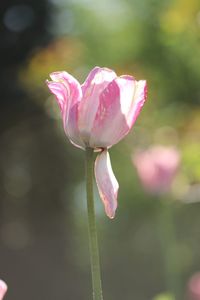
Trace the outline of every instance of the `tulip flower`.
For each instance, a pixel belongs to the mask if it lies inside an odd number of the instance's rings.
[[[59,105],[63,122],[64,131],[72,144],[86,151],[86,172],[87,194],[88,220],[90,248],[92,277],[93,285],[93,300],[103,300],[102,295],[99,260],[93,197],[93,188],[92,184],[93,174],[93,167],[100,196],[105,208],[105,211],[108,217],[113,218],[117,207],[117,198],[119,185],[112,170],[108,149],[125,137],[131,129],[135,122],[145,101],[147,90],[145,80],[137,81],[131,76],[125,75],[118,77],[114,71],[106,68],[95,67],[89,74],[85,81],[82,85],[73,77],[65,71],[50,73],[51,81],[46,82],[52,94],[54,94]],[[94,166],[93,165],[93,152],[99,152],[96,159]]]
[[[188,286],[188,290],[189,300],[200,300],[200,272],[195,273],[191,278],[190,278]]]
[[[135,122],[140,111],[146,99],[146,80],[137,81],[131,76],[126,75],[118,77],[111,69],[95,67],[89,74],[86,80],[82,85],[74,78],[66,72],[55,72],[50,74],[52,81],[46,81],[50,90],[55,96],[61,111],[63,122],[64,130],[71,143],[84,150],[88,147],[101,152],[97,157],[95,165],[95,174],[99,192],[102,201],[105,207],[106,214],[113,219],[117,205],[118,184],[111,167],[109,155],[107,150],[113,145],[119,142],[130,130]]]
[[[142,184],[147,191],[153,194],[157,194],[164,193],[168,191],[177,172],[179,165],[180,161],[180,157],[179,153],[175,148],[171,147],[166,147],[158,145],[149,148],[148,150],[140,151],[133,155],[132,159],[134,164],[135,165],[140,179]]]
[[[136,152],[132,157],[133,163],[136,167],[141,183],[146,191],[156,196],[160,196],[160,208],[158,211],[158,219],[159,237],[161,242],[163,254],[163,260],[165,272],[166,288],[173,299],[180,299],[179,272],[177,272],[176,267],[177,256],[175,251],[176,247],[176,240],[174,220],[173,202],[166,200],[166,194],[170,189],[171,185],[176,174],[180,163],[180,155],[177,149],[173,147],[167,147],[159,145],[155,145],[146,150]]]
[[[3,300],[3,298],[5,294],[7,291],[7,286],[5,282],[1,280],[0,281],[0,300]]]

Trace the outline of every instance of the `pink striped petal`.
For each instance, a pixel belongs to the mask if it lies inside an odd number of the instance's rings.
[[[1,280],[0,281],[0,300],[3,300],[3,298],[5,294],[7,291],[7,286],[5,282]]]
[[[72,143],[76,146],[82,148],[86,148],[80,136],[80,133],[78,127],[78,107],[80,102],[82,98],[82,91],[80,85],[76,79],[68,73],[63,71],[64,72],[55,72],[50,74],[50,76],[53,81],[47,81],[47,84],[50,90],[56,97],[58,103],[60,107],[62,116],[64,129],[66,134]]]
[[[97,185],[101,199],[104,205],[106,214],[110,218],[114,218],[116,209],[117,207],[117,198],[119,185],[114,175],[111,165],[110,158],[109,154],[107,150],[104,150],[102,153],[97,156],[95,163],[95,174]]]
[[[80,104],[79,109],[79,129],[84,140],[88,143],[91,131],[96,114],[99,104],[99,97],[102,92],[113,79],[117,76],[114,71],[111,70],[106,68],[95,67],[89,74],[86,80],[82,86],[83,99]]]
[[[131,76],[124,75],[120,77],[115,78],[100,95],[100,101],[97,113],[95,119],[91,134],[90,143],[90,147],[109,147],[118,142],[129,132],[135,121],[144,103],[146,96],[146,81],[137,81]]]

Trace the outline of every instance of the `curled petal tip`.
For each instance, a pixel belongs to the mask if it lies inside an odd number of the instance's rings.
[[[115,212],[111,212],[111,213],[107,211],[106,210],[106,214],[110,219],[114,219],[115,216]]]
[[[64,104],[66,100],[66,95],[67,95],[63,85],[62,83],[53,81],[46,80],[46,83],[50,91],[53,95],[55,95],[57,101],[60,108],[61,112],[63,111]]]
[[[104,205],[106,214],[110,219],[114,219],[115,213],[117,206],[117,202],[118,190],[119,186],[117,181],[112,170],[109,154],[107,150],[105,150],[100,154],[98,155],[96,160],[95,163],[95,174],[97,185],[99,191],[100,197]]]

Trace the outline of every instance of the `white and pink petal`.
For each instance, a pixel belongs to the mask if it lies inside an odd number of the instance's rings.
[[[72,143],[76,146],[81,148],[85,148],[85,145],[82,140],[80,134],[78,126],[78,109],[80,102],[82,99],[82,92],[81,87],[78,81],[72,76],[64,71],[59,72],[55,72],[50,74],[50,76],[53,81],[47,81],[47,84],[50,90],[56,97],[58,103],[60,107],[62,116],[64,129],[66,134]]]
[[[127,115],[127,121],[131,129],[134,124],[145,102],[147,97],[147,85],[146,80],[139,80],[141,81],[136,81],[135,86],[135,90],[134,97],[133,99],[131,108],[128,114]]]
[[[131,77],[124,79],[119,77],[114,79],[100,95],[100,100],[98,109],[96,115],[91,133],[90,144],[91,147],[97,148],[101,146],[106,148],[111,146],[116,143],[123,138],[130,129],[127,123],[126,117],[126,113],[129,109],[131,100],[133,96],[134,92],[134,79]]]
[[[62,116],[63,114],[64,108],[66,100],[68,97],[67,92],[62,83],[58,82],[50,81],[47,80],[46,82],[51,93],[55,95],[56,99],[60,109],[61,113]]]
[[[144,86],[143,81],[138,82],[131,76],[126,75],[119,77],[115,78],[100,95],[100,100],[99,105],[91,133],[90,142],[90,146],[95,148],[102,147],[109,147],[117,143],[129,132],[135,121],[140,111],[145,100]],[[143,94],[142,91],[142,86],[143,88]]]
[[[82,88],[83,98],[80,104],[79,109],[79,129],[84,140],[88,143],[91,131],[95,118],[99,104],[99,96],[112,80],[117,76],[115,72],[109,69],[105,68],[95,67],[89,74],[87,78],[81,87]]]
[[[108,151],[106,150],[105,150],[99,154],[96,159],[95,164],[95,176],[100,197],[104,205],[105,211],[108,217],[110,218],[114,218],[116,209],[117,207],[117,200],[119,185],[117,181],[113,172]]]

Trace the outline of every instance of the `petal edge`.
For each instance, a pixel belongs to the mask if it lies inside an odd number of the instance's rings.
[[[84,143],[81,138],[78,126],[78,108],[80,103],[82,99],[82,92],[81,87],[78,81],[72,76],[68,73],[64,71],[58,71],[50,74],[50,78],[54,81],[46,81],[47,84],[52,94],[54,94],[60,107],[63,123],[64,130],[72,144],[82,149],[86,148],[85,147]]]
[[[106,214],[110,219],[114,218],[116,209],[117,207],[117,200],[119,185],[116,179],[111,166],[111,163],[109,154],[107,150],[105,150],[97,156],[95,163],[95,176],[97,185],[101,200],[103,202]]]

